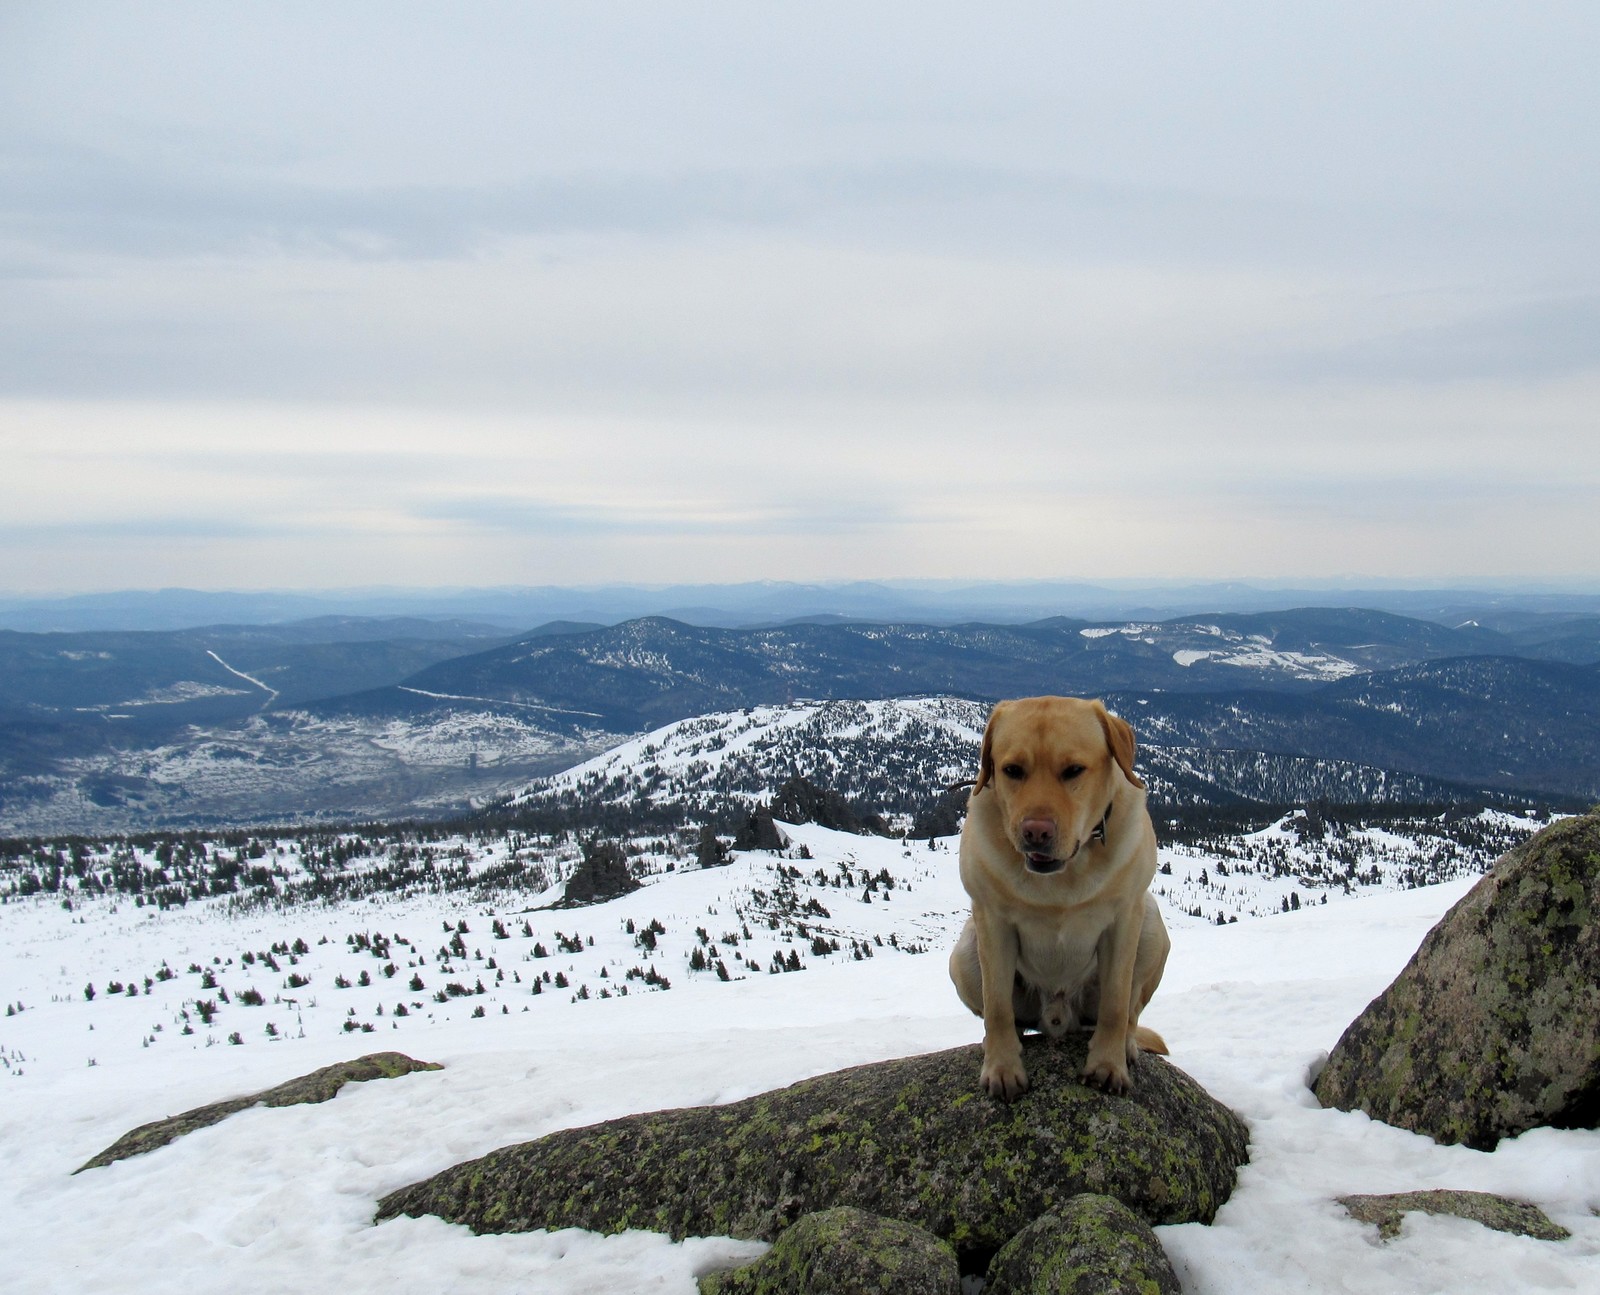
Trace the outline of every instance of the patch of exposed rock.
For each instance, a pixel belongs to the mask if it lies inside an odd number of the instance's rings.
[[[325,1102],[333,1098],[345,1084],[399,1076],[415,1072],[443,1069],[438,1063],[419,1062],[399,1052],[381,1052],[325,1067],[255,1094],[214,1103],[138,1127],[81,1166],[75,1173],[155,1150],[194,1130],[210,1126],[233,1114],[258,1105],[274,1107]]]
[[[1568,1230],[1554,1223],[1536,1206],[1489,1193],[1446,1189],[1433,1189],[1384,1195],[1349,1195],[1337,1199],[1357,1221],[1377,1225],[1381,1239],[1387,1241],[1400,1234],[1404,1213],[1413,1211],[1454,1216],[1477,1222],[1492,1229],[1543,1240],[1560,1241],[1570,1237]]]
[[[1313,1087],[1324,1106],[1364,1110],[1373,1118],[1447,1142],[1490,1150],[1502,1139],[1538,1126],[1593,1128],[1600,1124],[1600,812],[1555,823],[1506,855],[1431,931],[1401,975],[1346,1029]]]
[[[1181,1295],[1181,1284],[1151,1226],[1118,1201],[1103,1195],[1083,1194],[1067,1202],[1058,1211],[1038,1219],[1012,1238],[995,1256],[988,1269],[985,1295]]]
[[[806,1215],[781,1234],[769,1252],[754,1263],[700,1278],[700,1295],[841,1295],[845,1292],[885,1291],[900,1295],[960,1295],[961,1283],[956,1254],[949,1244],[918,1227],[846,1206]]]
[[[1088,1041],[1074,1037],[1055,1044],[1033,1037],[1024,1045],[1033,1089],[1012,1105],[997,1103],[978,1090],[981,1048],[973,1046],[842,1070],[728,1105],[655,1112],[562,1131],[467,1162],[383,1198],[376,1217],[434,1214],[482,1233],[578,1227],[606,1234],[639,1227],[680,1237],[718,1235],[773,1240],[806,1214],[844,1205],[915,1225],[951,1243],[962,1256],[993,1252],[1032,1222],[1086,1192],[1113,1196],[1151,1224],[1209,1221],[1233,1190],[1237,1168],[1247,1160],[1248,1132],[1239,1118],[1173,1065],[1150,1054],[1139,1059],[1132,1093],[1115,1097],[1079,1082]]]

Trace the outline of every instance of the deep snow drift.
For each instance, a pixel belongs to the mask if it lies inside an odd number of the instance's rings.
[[[953,997],[943,959],[965,913],[952,842],[913,844],[787,828],[812,858],[743,855],[727,868],[660,873],[641,891],[593,908],[531,911],[524,896],[489,909],[460,896],[229,913],[219,900],[163,912],[107,898],[66,910],[43,896],[0,906],[0,1054],[0,1205],[11,1283],[26,1291],[340,1292],[693,1291],[695,1272],[761,1252],[761,1245],[712,1238],[676,1245],[651,1233],[602,1238],[579,1232],[479,1237],[431,1218],[370,1224],[382,1194],[500,1145],[638,1110],[731,1100],[841,1066],[977,1041],[981,1026]],[[1165,980],[1145,1019],[1170,1041],[1174,1060],[1250,1121],[1253,1159],[1215,1225],[1159,1229],[1189,1292],[1594,1290],[1600,1266],[1600,1132],[1537,1130],[1488,1154],[1444,1147],[1352,1114],[1318,1109],[1306,1074],[1472,879],[1425,889],[1372,892],[1222,926],[1167,908],[1175,944]],[[447,1066],[438,1072],[351,1086],[325,1105],[247,1111],[150,1154],[72,1177],[71,1171],[133,1126],[207,1102],[258,1089],[343,1058],[391,1047]],[[1458,1220],[1408,1216],[1402,1236],[1388,1245],[1345,1215],[1334,1196],[1438,1186],[1495,1191],[1533,1201],[1575,1235],[1561,1244],[1507,1236]]]

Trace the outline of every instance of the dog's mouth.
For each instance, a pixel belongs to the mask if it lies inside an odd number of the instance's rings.
[[[1056,872],[1065,866],[1065,861],[1049,853],[1031,852],[1024,855],[1027,870],[1034,873],[1047,874]]]

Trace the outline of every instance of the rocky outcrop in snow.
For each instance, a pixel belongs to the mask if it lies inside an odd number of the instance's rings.
[[[893,1291],[897,1295],[960,1295],[961,1281],[954,1249],[922,1228],[846,1206],[805,1215],[782,1234],[769,1252],[753,1264],[703,1277],[699,1283],[700,1295],[832,1295],[856,1291]]]
[[[346,1083],[391,1078],[419,1071],[443,1069],[438,1063],[420,1062],[398,1052],[380,1052],[328,1066],[260,1092],[207,1105],[136,1128],[81,1166],[75,1173],[110,1164],[118,1160],[157,1149],[192,1131],[210,1126],[235,1113],[259,1105],[274,1107],[325,1102],[332,1099]]]
[[[1088,1191],[1114,1197],[1151,1224],[1209,1221],[1233,1190],[1237,1168],[1247,1160],[1247,1128],[1178,1068],[1155,1056],[1141,1056],[1130,1095],[1112,1096],[1079,1083],[1087,1040],[1075,1037],[1053,1044],[1036,1037],[1025,1042],[1033,1090],[1010,1106],[989,1099],[977,1086],[982,1048],[971,1046],[835,1072],[732,1104],[643,1114],[560,1132],[462,1164],[383,1198],[377,1217],[434,1214],[485,1233],[578,1227],[605,1233],[641,1227],[674,1236],[714,1235],[773,1240],[807,1213],[845,1205],[916,1225],[951,1243],[966,1264],[992,1253],[1035,1220]]]
[[[1377,1225],[1381,1240],[1389,1241],[1400,1234],[1405,1212],[1415,1212],[1464,1218],[1495,1230],[1542,1240],[1558,1241],[1567,1239],[1572,1233],[1554,1223],[1536,1206],[1490,1193],[1444,1189],[1427,1190],[1381,1195],[1353,1195],[1337,1198],[1351,1216],[1360,1222]]]
[[[1313,1087],[1324,1106],[1364,1110],[1375,1119],[1428,1135],[1437,1141],[1485,1150],[1534,1126],[1595,1127],[1600,1124],[1600,812],[1557,822],[1505,855],[1429,934],[1401,975],[1346,1029]]]
[[[984,1295],[1181,1295],[1181,1285],[1157,1237],[1147,1223],[1113,1197],[1087,1193],[1071,1199],[1062,1208],[1033,1222],[1003,1247],[989,1265]]]

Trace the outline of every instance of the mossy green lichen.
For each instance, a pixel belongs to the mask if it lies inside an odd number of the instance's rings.
[[[1074,1037],[1057,1044],[1031,1038],[1026,1046],[1034,1089],[1011,1105],[973,1096],[982,1057],[976,1046],[844,1070],[730,1105],[641,1114],[508,1147],[391,1194],[380,1202],[378,1219],[430,1213],[486,1233],[576,1226],[607,1234],[634,1225],[674,1236],[717,1235],[773,1240],[802,1215],[844,1205],[916,1225],[966,1251],[996,1248],[1034,1219],[1084,1192],[1110,1193],[1152,1223],[1209,1221],[1232,1191],[1237,1169],[1247,1158],[1247,1132],[1241,1121],[1179,1070],[1158,1057],[1141,1058],[1132,1094],[1114,1097],[1079,1082],[1087,1041]]]
[[[751,1265],[704,1276],[699,1280],[700,1295],[842,1295],[846,1292],[883,1292],[895,1295],[958,1295],[961,1288],[956,1254],[949,1244],[918,1227],[846,1206],[806,1215],[781,1234],[769,1252]]]
[[[1059,1211],[1034,1221],[999,1250],[988,1267],[985,1295],[1179,1295],[1181,1286],[1155,1234],[1147,1224],[1118,1201],[1104,1195],[1084,1194],[1067,1201]]]
[[[1407,967],[1345,1032],[1313,1086],[1323,1105],[1367,1111],[1373,1117],[1441,1140],[1489,1150],[1501,1139],[1543,1124],[1595,1126],[1600,1107],[1600,922],[1600,814],[1593,813],[1555,823],[1510,853],[1430,932]]]
[[[1349,1195],[1337,1199],[1357,1221],[1377,1225],[1381,1239],[1386,1241],[1400,1235],[1404,1213],[1414,1211],[1465,1218],[1496,1230],[1551,1241],[1565,1240],[1571,1235],[1568,1230],[1554,1223],[1536,1206],[1489,1193],[1443,1189],[1433,1189],[1384,1195]]]
[[[118,1160],[155,1150],[190,1132],[215,1124],[228,1116],[257,1105],[279,1107],[296,1104],[315,1104],[331,1100],[346,1083],[396,1077],[413,1072],[442,1069],[438,1063],[420,1062],[396,1051],[371,1054],[317,1070],[258,1093],[211,1104],[135,1128],[73,1172],[109,1165]]]

